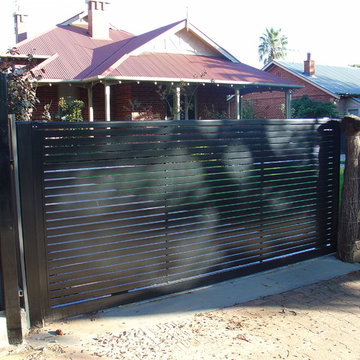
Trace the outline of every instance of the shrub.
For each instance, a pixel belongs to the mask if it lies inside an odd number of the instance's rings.
[[[70,98],[70,97],[66,99],[62,97],[59,99],[58,106],[58,111],[56,115],[55,113],[55,120],[60,121],[79,122],[83,121],[82,112],[82,110],[81,110],[84,106],[84,102],[80,100],[74,100]]]
[[[300,98],[292,100],[291,104],[292,112],[292,118],[315,118],[328,117],[335,118],[339,116],[336,110],[336,105],[330,102],[325,102],[313,100],[308,97],[308,95],[304,95]]]

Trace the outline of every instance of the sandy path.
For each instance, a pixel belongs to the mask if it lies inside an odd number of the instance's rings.
[[[280,294],[266,297],[229,308],[183,316],[178,314],[166,318],[135,325],[126,324],[118,319],[109,321],[95,315],[84,320],[81,324],[76,326],[71,321],[46,324],[45,328],[32,332],[27,339],[27,344],[3,354],[6,359],[89,359],[122,359],[126,360],[139,359],[183,360],[192,359],[293,359],[360,360],[360,270],[328,281],[324,281]],[[62,335],[55,335],[56,329],[61,329]]]

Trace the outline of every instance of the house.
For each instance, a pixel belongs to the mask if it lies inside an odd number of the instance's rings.
[[[137,36],[110,26],[106,19],[108,1],[89,0],[88,9],[63,22],[52,29],[32,39],[25,39],[17,44],[20,54],[33,54],[40,62],[34,70],[42,75],[42,79],[38,82],[37,94],[41,102],[33,114],[33,119],[41,119],[44,105],[51,104],[50,112],[56,112],[58,99],[62,97],[84,100],[85,106],[82,116],[90,121],[107,120],[148,119],[201,119],[222,116],[240,118],[241,95],[261,91],[279,91],[284,99],[289,99],[289,93],[299,87],[290,81],[242,63],[185,19]],[[26,18],[17,14],[14,21],[23,22],[14,28],[22,30],[18,38],[26,38],[24,27]],[[227,99],[228,95],[234,95],[235,103],[233,112],[229,114]]]
[[[328,102],[335,104],[340,115],[349,114],[360,115],[360,68],[323,65],[315,64],[315,61],[311,59],[311,54],[309,53],[304,63],[294,63],[285,61],[273,60],[262,69],[268,73],[298,84],[304,87],[298,90],[292,95],[292,99],[299,98],[306,94],[313,100]],[[250,101],[259,117],[272,118],[279,118],[284,116],[282,109],[284,102],[280,92],[276,91],[268,92],[247,95],[245,98]]]

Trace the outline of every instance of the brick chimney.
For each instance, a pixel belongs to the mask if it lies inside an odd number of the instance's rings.
[[[95,39],[109,39],[109,24],[107,16],[106,8],[109,3],[108,1],[90,0],[85,0],[88,4],[88,28],[90,36]]]
[[[20,13],[15,13],[14,16],[15,27],[16,43],[18,43],[22,41],[27,39],[27,15],[19,14]]]
[[[311,60],[311,53],[307,53],[307,60],[304,61],[304,73],[310,76],[315,75],[315,61],[313,60]]]

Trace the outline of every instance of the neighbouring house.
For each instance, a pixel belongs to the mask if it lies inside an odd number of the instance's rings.
[[[31,39],[27,39],[25,30],[26,18],[16,13],[15,20],[19,32],[17,39],[25,39],[16,45],[22,55],[33,54],[39,63],[33,71],[40,73],[43,69],[42,78],[38,83],[37,94],[41,102],[33,114],[33,119],[41,119],[45,104],[51,104],[50,112],[56,112],[59,97],[67,97],[83,100],[85,104],[83,115],[88,121],[143,119],[200,119],[218,117],[241,118],[241,95],[263,91],[278,91],[289,104],[290,92],[300,87],[291,81],[243,64],[185,19],[137,36],[110,26],[106,18],[106,8],[109,2],[89,0],[87,10],[59,24],[51,30]],[[227,100],[229,96],[234,96],[234,107],[230,112]]]
[[[271,62],[262,69],[270,74],[303,86],[292,95],[292,99],[299,98],[304,95],[308,95],[310,99],[319,101],[330,102],[337,106],[337,110],[341,116],[345,114],[351,114],[360,115],[360,68],[350,66],[346,67],[315,64],[315,61],[311,59],[310,52],[303,64],[277,60]],[[281,93],[277,91],[271,91],[262,93],[250,94],[244,97],[246,100],[250,100],[258,117],[269,118],[280,118],[284,117],[284,100]]]

